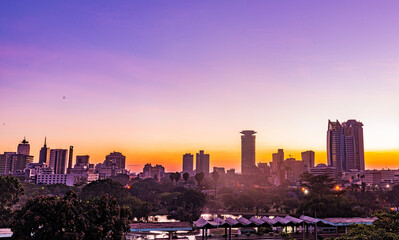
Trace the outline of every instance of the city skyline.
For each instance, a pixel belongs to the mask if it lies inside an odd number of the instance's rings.
[[[255,152],[257,156],[255,159],[256,163],[269,163],[273,161],[272,155],[279,149],[283,149],[287,154],[286,158],[295,158],[299,160],[303,160],[303,154],[309,151],[314,152],[314,166],[321,163],[324,164],[329,165],[327,158],[327,151],[315,151],[310,148],[308,149],[292,150],[284,148],[278,148],[267,151],[261,151],[262,153],[260,157],[257,149]],[[236,171],[241,172],[242,160],[242,138],[240,142],[240,147],[238,155],[239,159],[227,162],[214,160],[213,154],[220,157],[227,155],[232,156],[237,156],[237,151],[227,152],[211,152],[207,151],[208,155],[212,155],[212,160],[209,165],[209,169],[216,167],[224,167],[228,169],[234,168]],[[155,164],[160,164],[165,165],[167,171],[182,171],[182,161],[187,153],[183,155],[183,159],[181,158],[182,154],[180,153],[180,157],[172,158],[173,154],[168,155],[169,159],[173,161],[171,163],[165,163],[162,159],[155,159],[150,163]],[[133,165],[128,163],[133,161],[129,160],[127,156],[126,168],[134,172],[140,172],[145,164],[150,162],[147,160],[136,160]],[[30,156],[34,156],[34,162],[40,162],[40,155],[43,148],[47,147],[48,154],[47,157],[49,157],[49,151],[52,150],[63,149],[63,147],[53,148],[47,145],[47,137],[45,137],[44,147],[42,146],[36,155],[34,150],[30,152]],[[382,166],[384,167],[375,167],[379,165],[367,164],[367,155],[382,154],[377,152],[365,152],[366,165],[366,169],[399,169],[399,165],[396,167]],[[103,154],[102,156],[90,162],[95,164],[102,163],[108,156],[109,152]],[[84,156],[88,155],[92,160],[93,156],[86,152],[77,152],[74,156],[72,166],[76,164],[76,157],[84,155]],[[27,141],[25,136],[24,139],[17,145],[16,149],[24,142],[31,145],[31,142]],[[9,151],[3,151],[6,152],[17,152],[17,150],[10,149]],[[196,153],[203,150],[194,150],[190,152]],[[384,153],[389,156],[389,151]],[[110,154],[115,153],[113,149]],[[253,130],[248,131],[255,133]],[[248,132],[247,130],[243,132]],[[66,151],[67,147],[65,147]],[[115,152],[119,154],[121,153]]]
[[[314,150],[316,163],[327,163],[325,128],[327,119],[360,119],[364,125],[365,168],[398,168],[399,156],[399,115],[395,109],[399,109],[399,59],[398,2],[390,1],[381,5],[372,1],[358,1],[329,4],[316,1],[286,3],[278,1],[228,2],[179,2],[151,4],[132,2],[114,4],[104,1],[77,3],[45,1],[39,3],[23,2],[0,2],[0,137],[0,152],[16,151],[16,146],[25,135],[31,146],[30,152],[37,163],[45,136],[51,149],[67,149],[73,144],[75,155],[90,155],[90,161],[97,163],[104,161],[105,155],[113,151],[123,152],[127,160],[126,167],[137,172],[145,163],[162,164],[173,172],[181,169],[181,154],[195,153],[202,148],[211,155],[211,166],[240,169],[240,142],[236,133],[244,128],[257,130],[256,162],[269,162],[277,149],[284,149],[286,153],[299,159],[302,151]]]

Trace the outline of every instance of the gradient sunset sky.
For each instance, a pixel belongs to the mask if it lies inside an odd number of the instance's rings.
[[[146,162],[165,165],[167,171],[181,171],[182,154],[189,152],[195,154],[201,148],[211,155],[211,166],[223,166],[240,171],[240,131],[246,129],[257,130],[257,162],[270,162],[272,152],[279,148],[299,159],[302,150],[315,150],[317,162],[326,163],[326,135],[328,119],[344,121],[354,118],[364,123],[366,168],[399,168],[399,1],[393,1],[171,1],[52,1],[0,1],[0,152],[15,151],[18,143],[26,136],[36,161],[46,135],[49,148],[67,148],[72,144],[75,149],[74,154],[89,154],[93,163],[102,162],[109,152],[118,151],[126,155],[130,170],[139,171]]]

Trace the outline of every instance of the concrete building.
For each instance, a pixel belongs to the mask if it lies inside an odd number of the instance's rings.
[[[194,156],[192,154],[188,153],[187,153],[183,155],[183,161],[182,172],[185,173],[187,173],[186,172],[190,174],[190,176],[194,175],[193,172]]]
[[[304,166],[303,161],[299,161],[294,158],[289,158],[284,161],[284,166],[286,174],[286,180],[287,180],[292,183],[294,182],[298,182],[300,180],[300,176],[303,174],[304,170]]]
[[[245,130],[241,132],[240,133],[242,134],[241,139],[241,173],[243,174],[247,174],[251,173],[254,168],[256,168],[255,161],[255,143],[256,135],[255,137],[256,132],[252,130]]]
[[[365,182],[367,186],[371,186],[380,184],[382,181],[382,175],[381,171],[377,170],[368,170],[366,171],[365,171],[363,175],[364,175],[364,179],[363,180],[361,180]]]
[[[30,155],[30,146],[29,142],[25,139],[25,136],[23,140],[20,144],[19,143],[17,150],[17,154]]]
[[[114,165],[118,168],[123,169],[125,169],[126,157],[119,152],[113,152],[108,155],[107,155],[105,160],[104,163],[106,167],[110,167],[113,165]]]
[[[146,164],[143,169],[143,179],[149,178],[160,179],[164,177],[165,173],[165,168],[161,165],[152,166],[151,164]]]
[[[68,163],[67,172],[68,173],[71,171],[69,170],[73,168],[72,161],[73,163],[73,146],[70,146],[69,151]]]
[[[88,166],[89,164],[89,155],[79,155],[77,156],[76,157],[76,161],[75,166]]]
[[[320,175],[328,175],[330,178],[335,179],[336,179],[336,171],[335,167],[328,166],[324,164],[318,164],[316,167],[310,168],[310,173],[317,176]]]
[[[361,170],[365,170],[364,152],[363,129],[363,124],[355,120],[349,120],[341,124],[337,121],[332,123],[329,119],[328,125],[327,138],[327,153],[328,165],[335,167],[337,172],[339,174],[343,171],[354,169]]]
[[[6,175],[10,174],[12,170],[12,167],[13,155],[17,154],[14,152],[4,152],[4,154],[1,154],[0,157],[0,175]]]
[[[23,171],[28,165],[29,164],[33,162],[33,156],[31,156],[23,154],[16,154],[12,156],[12,165],[11,172],[18,171]]]
[[[314,167],[315,159],[315,152],[310,150],[309,150],[301,153],[301,157],[303,162],[304,168],[305,171],[310,172],[310,168],[312,168]]]
[[[31,156],[23,154],[18,154],[14,152],[4,152],[6,153],[0,155],[0,175],[9,175],[13,173],[13,172],[22,171],[26,168],[28,164],[33,162],[33,156]]]
[[[79,174],[40,174],[36,175],[36,184],[65,184],[63,185],[71,186],[79,184],[84,184],[90,182],[97,181],[98,179],[98,174],[91,174],[85,173],[81,175]]]
[[[201,172],[202,172],[207,176],[209,175],[210,163],[210,158],[209,154],[205,154],[204,151],[205,150],[200,150],[199,153],[196,153],[196,172],[197,174]]]
[[[282,184],[285,180],[285,176],[284,157],[284,150],[282,149],[278,149],[278,152],[272,154],[272,165],[271,163],[272,168],[272,172],[275,177],[276,175],[276,179],[275,184],[278,186]]]
[[[53,169],[55,174],[65,174],[66,172],[66,162],[68,149],[52,149],[50,150],[49,167]]]
[[[49,151],[50,151],[48,147],[47,146],[46,141],[46,137],[44,141],[44,145],[41,149],[39,155],[39,163],[44,163],[48,164],[49,162],[49,157],[50,155]]]
[[[269,165],[267,164],[269,163],[258,163],[257,168],[258,166],[259,171],[264,175],[266,176],[270,176],[271,174],[271,170]]]
[[[213,167],[213,172],[216,172],[220,175],[218,176],[223,175],[226,173],[226,172],[224,167]]]

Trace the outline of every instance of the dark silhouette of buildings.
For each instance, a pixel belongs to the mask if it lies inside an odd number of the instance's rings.
[[[199,153],[196,153],[196,173],[198,173],[203,172],[206,176],[209,175],[210,163],[210,158],[209,154],[205,154],[204,151],[205,150],[200,150]]]
[[[340,172],[352,169],[363,170],[365,169],[364,158],[363,125],[361,122],[357,122],[356,120],[349,120],[341,124],[337,121],[332,123],[329,119],[328,125],[327,138],[327,155],[328,165],[335,168],[337,172]]]
[[[245,130],[239,133],[243,134],[241,137],[241,170],[242,174],[247,174],[251,173],[254,168],[256,168],[255,161],[255,135],[254,135],[256,132],[252,130]]]
[[[192,154],[188,153],[187,153],[183,155],[183,161],[182,172],[184,173],[186,172],[190,174],[191,175],[193,175],[193,170],[194,156]]]
[[[39,163],[46,163],[46,165],[49,161],[49,155],[50,157],[49,151],[50,151],[46,144],[46,138],[45,136],[44,145],[41,149],[39,155]]]

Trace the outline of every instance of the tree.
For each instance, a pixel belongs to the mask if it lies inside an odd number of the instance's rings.
[[[129,229],[128,219],[129,215],[128,209],[124,208],[120,208],[117,204],[116,199],[107,195],[95,200],[85,202],[78,198],[74,192],[69,191],[64,198],[56,197],[38,197],[34,199],[30,199],[22,209],[17,212],[11,227],[13,234],[12,239],[34,240],[39,239],[60,239],[73,240],[80,239],[84,240],[93,239],[100,239],[104,240],[113,239],[122,239],[124,235]]]
[[[169,174],[170,179],[172,182],[172,184],[175,179],[175,173],[170,173],[170,176]]]
[[[215,183],[215,196],[216,198],[217,183],[218,179],[219,181],[219,176],[218,172],[214,171],[213,173],[212,171],[212,177]]]
[[[188,180],[190,176],[189,173],[185,172],[183,175],[183,178],[186,183],[187,183]]]
[[[180,180],[181,176],[182,175],[178,172],[177,171],[174,175],[174,180],[175,178],[176,183]]]
[[[17,178],[10,176],[0,176],[0,227],[8,227],[10,223],[9,224],[9,220],[11,216],[12,210],[12,206],[18,202],[20,197],[24,192],[24,191],[23,187],[21,183]]]
[[[399,240],[399,235],[394,233],[388,232],[384,229],[378,227],[374,225],[368,225],[358,224],[360,225],[355,225],[351,226],[346,235],[345,235],[334,239],[337,240]]]
[[[198,219],[200,217],[202,209],[206,202],[206,198],[204,194],[199,191],[194,190],[190,189],[191,190],[186,190],[181,196],[177,198],[178,206],[176,210],[171,216],[172,217],[178,220],[183,221],[187,221],[191,222]]]
[[[201,186],[201,182],[202,182],[205,176],[203,172],[199,172],[201,173],[197,173],[195,176],[195,178],[199,187]]]
[[[355,199],[344,195],[344,191],[334,189],[335,184],[333,179],[330,178],[326,175],[315,176],[307,173],[302,175],[301,182],[302,182],[301,186],[308,190],[308,194],[303,194],[299,206],[297,210],[297,214],[304,214],[310,216],[316,215],[321,218],[334,217],[351,217],[363,215],[363,209],[359,208]]]
[[[119,203],[123,202],[125,198],[129,196],[128,190],[120,183],[114,181],[110,179],[106,179],[104,180],[99,180],[91,183],[83,187],[82,190],[81,194],[81,198],[85,200],[95,198],[100,198],[103,196],[107,194],[117,199]]]

